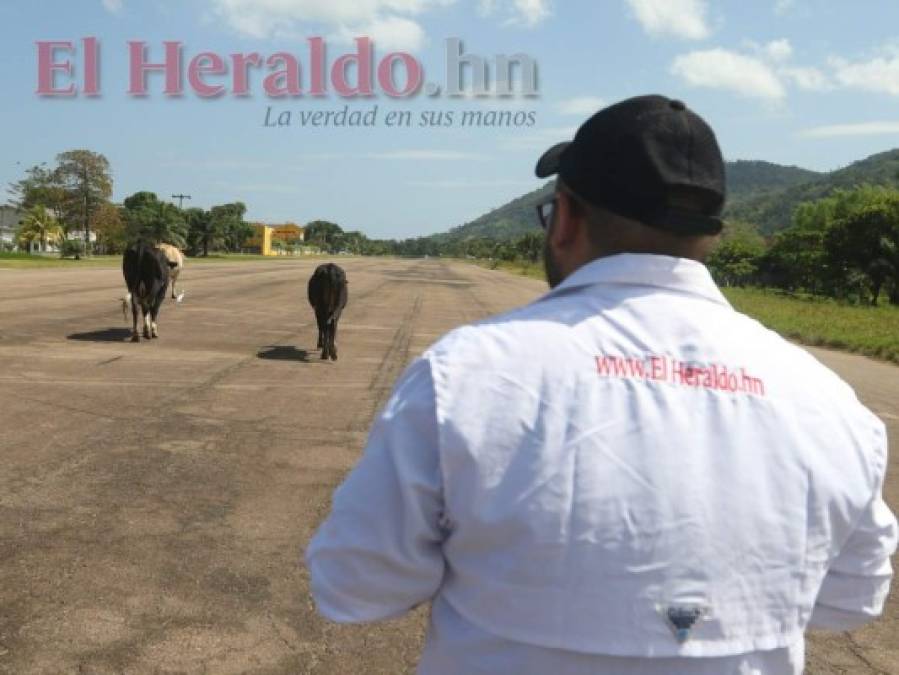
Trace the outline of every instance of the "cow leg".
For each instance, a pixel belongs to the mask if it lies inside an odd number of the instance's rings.
[[[176,287],[176,283],[180,270],[176,267],[171,273],[171,298],[177,300]]]
[[[338,357],[337,354],[336,342],[337,330],[337,322],[335,318],[330,324],[330,359],[336,361]]]
[[[146,304],[142,303],[141,307],[143,314],[143,336],[146,340],[151,338],[151,320],[149,308]]]
[[[321,358],[324,359],[328,359],[328,328],[327,317],[324,312],[323,312],[316,308],[316,318],[319,331],[318,344],[318,348],[322,349]]]
[[[131,342],[139,342],[140,339],[137,328],[138,314],[138,308],[135,300],[132,293],[131,304],[133,322]]]
[[[162,285],[157,294],[153,299],[150,309],[151,315],[151,334],[153,338],[159,338],[158,332],[157,319],[162,306],[164,303],[166,295],[167,285]]]
[[[320,358],[323,360],[328,360],[330,353],[330,341],[328,329],[326,328],[324,332],[323,341],[323,345]]]
[[[326,319],[322,333],[322,342],[323,344],[321,354],[321,359],[325,360],[330,357],[331,343],[331,333],[329,324]]]
[[[158,338],[159,336],[158,332],[157,319],[159,309],[157,304],[151,310],[151,320],[150,325],[152,338]]]

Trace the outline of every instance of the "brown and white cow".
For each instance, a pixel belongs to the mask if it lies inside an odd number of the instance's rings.
[[[181,251],[176,247],[170,244],[162,243],[157,247],[165,256],[168,262],[168,266],[170,271],[169,275],[171,283],[171,298],[180,303],[184,296],[184,291],[176,295],[176,284],[178,277],[184,266],[184,257]]]

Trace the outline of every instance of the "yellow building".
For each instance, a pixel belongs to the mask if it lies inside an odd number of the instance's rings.
[[[261,223],[252,223],[253,235],[244,243],[244,248],[251,252],[269,256],[274,255],[280,255],[287,252],[289,247],[300,247],[305,240],[305,228],[293,223],[286,223],[278,225],[273,225]]]

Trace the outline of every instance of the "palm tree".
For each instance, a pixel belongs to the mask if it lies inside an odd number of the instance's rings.
[[[41,251],[46,253],[48,243],[57,241],[63,236],[63,230],[54,216],[44,207],[40,205],[36,205],[27,210],[25,217],[20,225],[17,236],[18,240],[23,243],[31,244],[35,241],[39,242]]]

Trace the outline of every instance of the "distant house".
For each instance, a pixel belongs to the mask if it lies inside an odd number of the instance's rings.
[[[247,252],[270,256],[284,254],[290,246],[298,249],[305,240],[305,228],[293,223],[286,223],[277,225],[261,223],[252,223],[253,234],[244,244],[243,249]]]
[[[73,229],[68,233],[67,238],[71,240],[77,240],[84,241],[84,234],[83,230]],[[89,241],[92,243],[96,243],[97,239],[97,233],[92,230],[89,233]]]
[[[16,244],[16,233],[21,222],[25,216],[24,212],[13,206],[7,205],[0,205],[0,247],[5,247]]]

